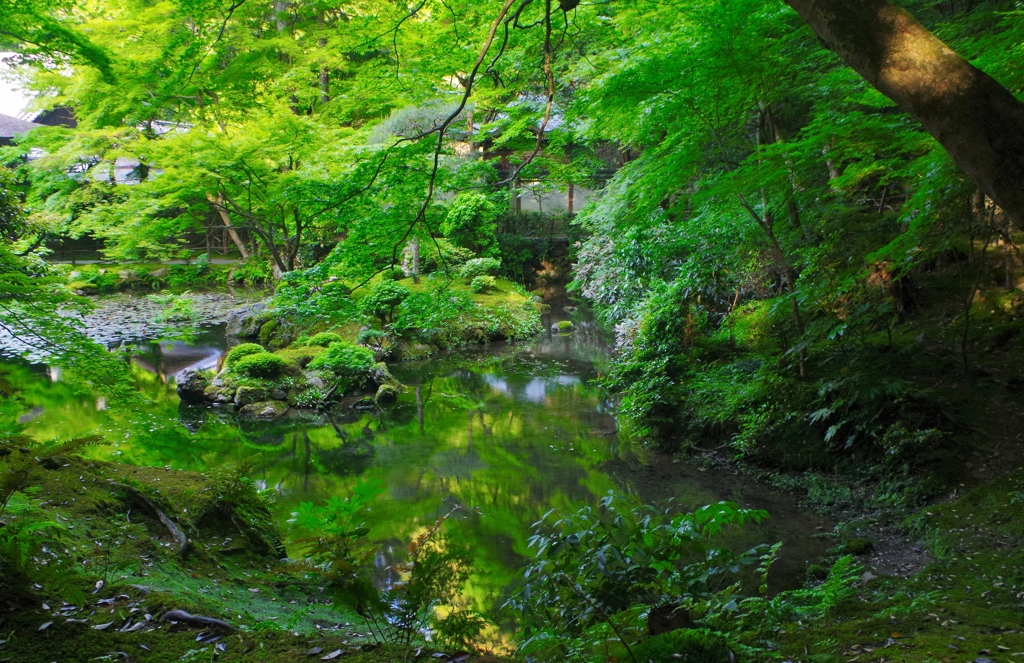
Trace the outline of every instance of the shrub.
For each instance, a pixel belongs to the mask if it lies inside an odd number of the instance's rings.
[[[355,377],[363,374],[375,365],[375,356],[373,351],[365,347],[342,341],[343,342],[332,343],[326,350],[310,362],[308,367],[312,369],[329,371],[339,377]]]
[[[473,278],[470,285],[470,290],[475,293],[482,293],[494,287],[496,283],[495,277],[491,276],[478,276]]]
[[[649,638],[638,644],[634,649],[634,654],[639,661],[658,663],[731,663],[735,656],[730,657],[730,645],[720,634],[704,629],[680,629],[671,632]]]
[[[339,334],[332,332],[323,332],[314,335],[305,342],[305,345],[310,346],[328,347],[333,343],[343,342],[344,340]]]
[[[375,316],[381,321],[382,327],[393,319],[395,308],[401,304],[411,293],[410,289],[393,281],[383,280],[376,285],[373,289],[359,304],[364,313]]]
[[[696,621],[731,612],[744,587],[759,581],[759,592],[766,591],[767,573],[779,546],[758,546],[737,554],[724,547],[723,532],[765,519],[767,512],[744,509],[729,501],[703,507],[691,513],[675,513],[669,504],[636,506],[623,497],[610,494],[596,508],[586,507],[571,514],[552,512],[534,525],[530,545],[536,556],[525,572],[525,582],[506,604],[521,616],[521,652],[528,655],[542,653],[554,643],[579,651],[600,651],[614,638],[606,626],[614,621],[634,632],[646,626],[640,618],[647,606],[665,606],[684,598],[690,617]]]
[[[501,261],[493,258],[476,258],[468,261],[459,268],[459,275],[468,281],[480,276],[486,276],[494,274],[501,268]]]
[[[473,258],[475,254],[471,251],[455,245],[441,237],[434,240],[420,243],[420,274],[428,274],[436,270],[457,271],[458,267]]]
[[[226,270],[213,268],[205,254],[202,254],[194,264],[172,265],[168,268],[166,280],[168,286],[173,289],[212,286],[226,281],[227,275]]]
[[[270,261],[267,259],[252,257],[242,264],[234,268],[231,273],[231,277],[234,281],[252,285],[269,281],[273,276],[273,267]]]
[[[266,352],[250,354],[236,361],[233,366],[233,370],[237,373],[251,377],[258,378],[274,378],[280,375],[286,365],[284,359],[276,355]]]
[[[258,344],[254,343],[245,343],[234,347],[228,353],[225,361],[226,365],[230,367],[243,358],[247,356],[267,352],[264,348]]]
[[[477,192],[464,192],[457,195],[452,201],[447,214],[441,225],[442,234],[456,244],[478,253],[486,252],[495,247],[497,228],[496,221],[500,209],[485,194]]]
[[[389,334],[383,331],[374,329],[366,329],[359,332],[357,339],[357,344],[371,348],[380,356],[383,354],[384,347],[389,339]]]
[[[372,329],[365,329],[360,331],[357,337],[357,343],[361,345],[378,345],[387,337],[386,333],[380,330]]]

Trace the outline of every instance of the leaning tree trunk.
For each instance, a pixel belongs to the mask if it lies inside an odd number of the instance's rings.
[[[967,62],[926,29],[908,12],[886,0],[785,0],[832,50],[872,85],[910,114],[942,145],[966,175],[1017,223],[1024,222],[1024,105],[994,79]]]

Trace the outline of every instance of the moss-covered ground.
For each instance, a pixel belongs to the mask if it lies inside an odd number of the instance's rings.
[[[1024,661],[1024,472],[1020,471],[976,486],[947,501],[924,508],[903,525],[919,538],[935,560],[910,578],[864,576],[855,598],[836,607],[823,621],[811,624],[790,623],[778,633],[779,656],[796,661],[836,661],[851,662],[926,661],[950,663],[985,661]]]
[[[215,476],[61,457],[44,459],[32,472],[32,487],[12,499],[7,516],[44,526],[32,548],[34,570],[27,576],[9,572],[0,583],[0,661],[26,663],[98,661],[276,661],[318,660],[342,649],[337,658],[358,663],[412,660],[418,649],[376,644],[369,638],[363,620],[351,610],[333,604],[307,570],[279,560],[272,544],[273,530],[256,494],[247,485],[237,485],[237,475]],[[177,541],[138,495],[143,494],[187,533],[192,547],[185,556],[179,555]],[[172,609],[225,621],[234,628],[197,627],[161,618]],[[434,651],[424,647],[419,653],[427,657]]]

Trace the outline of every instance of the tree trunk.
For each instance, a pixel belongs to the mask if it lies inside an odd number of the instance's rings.
[[[821,40],[867,81],[915,118],[946,150],[966,175],[1017,223],[1024,223],[1024,105],[992,78],[967,62],[927,30],[908,12],[886,0],[785,0],[812,28]]]
[[[232,227],[228,213],[224,205],[223,197],[219,194],[215,197],[211,194],[207,192],[207,198],[214,206],[218,213],[232,240],[239,250],[242,260],[249,260],[249,251],[235,229]]]
[[[330,70],[327,66],[321,67],[319,78],[321,97],[321,103],[326,103],[330,101]]]
[[[419,247],[419,241],[414,238],[411,244],[412,264],[412,273],[413,281],[416,285],[420,282],[419,273],[419,264],[420,260]]]

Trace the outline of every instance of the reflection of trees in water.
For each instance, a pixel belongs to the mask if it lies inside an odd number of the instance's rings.
[[[333,428],[338,437],[343,443],[339,446],[328,449],[321,449],[316,452],[316,463],[325,470],[337,476],[349,476],[363,474],[372,464],[376,454],[376,450],[373,444],[375,435],[373,430],[365,426],[358,437],[351,436],[342,428],[338,424],[335,418],[328,412],[326,418]],[[306,438],[308,444],[308,434]]]
[[[364,439],[358,439],[331,449],[319,450],[315,452],[315,463],[326,471],[340,477],[347,476],[360,475],[366,471],[373,463],[375,455],[375,446]]]

